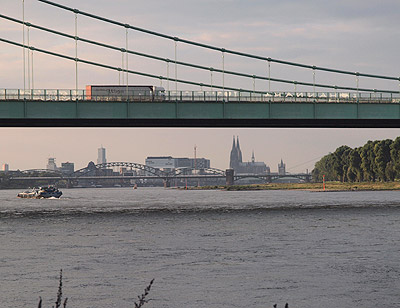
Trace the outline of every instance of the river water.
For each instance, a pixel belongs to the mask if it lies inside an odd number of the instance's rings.
[[[16,198],[17,191],[10,190],[0,191],[0,306],[4,308],[37,307],[39,295],[43,298],[45,308],[54,305],[58,287],[59,270],[63,268],[63,295],[69,298],[67,307],[87,308],[134,307],[134,302],[151,280],[155,278],[146,307],[186,307],[272,307],[275,302],[282,308],[287,301],[292,308],[400,307],[400,192],[334,192],[276,191],[235,192],[219,191],[191,191],[156,188],[140,188],[136,190],[126,188],[94,189],[65,189],[62,199],[32,200]]]

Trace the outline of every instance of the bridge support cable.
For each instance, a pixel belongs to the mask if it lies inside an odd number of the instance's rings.
[[[25,98],[26,82],[26,61],[25,48],[24,46],[23,49],[23,87],[24,92],[23,94]],[[25,46],[25,0],[22,0],[22,17],[23,21],[22,26],[22,33],[23,45]]]
[[[271,93],[271,62],[269,58],[268,61],[268,92]]]
[[[87,64],[93,66],[100,67],[117,71],[120,70],[125,73],[133,74],[145,77],[156,79],[167,79],[166,77],[143,72],[136,71],[123,69],[110,65],[87,60],[80,59],[62,54],[38,48],[31,46],[30,49],[39,52],[58,57]],[[184,84],[198,86],[211,87],[211,85],[187,80],[179,79],[176,78],[176,82]],[[358,90],[364,92],[369,92],[392,93],[398,93],[398,91],[388,90],[380,90],[365,88],[359,88]],[[229,90],[233,91],[249,93],[253,91],[248,89],[243,89],[225,86],[225,90]],[[0,38],[0,41],[23,48],[27,48],[27,46],[16,42]],[[272,82],[273,81],[284,83],[293,84],[293,81],[285,80],[283,79],[271,78]],[[356,91],[358,88],[350,87],[337,86],[337,89],[352,91]],[[320,84],[316,84],[316,86],[324,88],[334,88],[334,86]],[[303,85],[312,86],[311,83],[302,82],[298,82],[299,85]],[[223,87],[218,85],[213,85],[213,88],[219,89],[223,90]],[[260,94],[266,94],[266,91],[255,91],[255,93]],[[267,80],[268,78],[260,76],[255,76],[259,79]],[[254,75],[245,75],[249,77],[249,78],[253,78]]]
[[[222,79],[223,93],[224,91],[223,96],[225,96],[225,51],[220,52],[222,53]]]
[[[78,90],[78,15],[75,11],[75,94],[77,100]]]
[[[125,51],[126,59],[126,86],[127,96],[129,99],[129,94],[128,90],[129,84],[129,74],[128,76],[129,65],[128,61],[129,53],[127,51],[129,50],[128,47],[128,27],[126,27],[125,36],[126,36],[126,53]]]
[[[35,51],[31,50],[31,70],[32,86],[32,93],[34,90],[34,52]]]
[[[28,85],[28,89],[30,95],[31,93],[31,86],[30,67],[30,48],[29,50],[30,44],[30,28],[28,24],[27,29],[27,44],[28,48],[27,53],[27,71]]]
[[[124,68],[124,57],[125,53],[128,53],[160,61],[168,62],[172,62],[167,58],[163,58],[126,49],[82,38],[74,36],[68,34],[53,30],[33,24],[28,24],[32,27],[61,36],[67,37],[72,39],[76,39],[83,42],[114,50],[121,51],[122,53],[122,68]],[[275,78],[271,78],[271,59],[267,57],[268,65],[268,77],[253,75],[231,71],[228,71],[224,69],[214,69],[215,72],[219,73],[232,75],[240,77],[251,78],[255,77],[257,79],[264,80],[268,80],[268,92],[271,92],[271,81],[280,83],[293,84],[293,80],[288,80]],[[317,87],[333,89],[338,88],[336,89],[356,91],[356,88],[351,87],[337,86],[304,82],[298,81],[296,84],[311,87]],[[174,60],[175,65],[180,65],[209,71],[209,67]],[[0,14],[0,18],[6,19],[17,23],[21,23],[26,26],[28,23]],[[383,90],[376,90],[376,91],[385,93],[396,92],[398,91]],[[125,83],[123,75],[122,77],[122,84]],[[316,70],[315,65],[312,69]],[[221,89],[225,88],[223,84]],[[397,81],[400,78],[396,78]]]
[[[224,52],[238,56],[261,60],[265,61],[269,59],[271,62],[308,69],[316,68],[315,70],[348,75],[356,75],[356,73],[352,71],[341,70],[318,66],[316,66],[288,61],[271,58],[237,51],[214,46],[179,38],[153,31],[141,28],[134,26],[128,25],[130,29],[140,32],[159,37],[194,46],[221,52],[224,51]],[[99,20],[103,22],[108,23],[119,26],[123,27],[127,26],[124,23],[107,18],[74,9],[48,0],[37,0],[40,2],[65,10],[73,12],[78,11],[78,13],[91,18]],[[371,74],[363,73],[359,73],[359,76],[380,79],[393,80],[397,81],[398,77]]]
[[[177,40],[175,40],[174,43],[174,48],[175,66],[174,64],[175,68],[175,86],[176,96],[177,94],[177,90],[178,92],[177,85],[178,72],[177,67]]]
[[[170,84],[169,69],[169,61],[166,62],[167,79],[167,90],[169,94],[170,88]]]
[[[313,91],[314,101],[316,98],[316,91],[315,87],[316,83],[316,78],[315,67],[314,65],[312,70],[313,74]]]
[[[120,87],[121,83],[121,68],[119,68],[118,73],[118,84]]]
[[[124,57],[125,57],[123,49],[121,51],[121,65],[122,69],[121,68],[120,72],[122,71],[122,78],[121,85],[124,85],[125,84],[124,80],[125,80],[124,68],[125,70]]]
[[[213,92],[213,69],[211,66],[210,71],[210,82],[211,86],[210,91]]]

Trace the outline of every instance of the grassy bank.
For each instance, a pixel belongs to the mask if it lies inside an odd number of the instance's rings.
[[[268,184],[240,185],[224,186],[206,186],[190,188],[196,190],[217,190],[240,191],[268,190],[302,190],[319,191],[323,191],[323,183],[294,183],[290,184],[286,183],[270,183]],[[357,191],[400,190],[400,182],[371,182],[353,183],[331,182],[326,182],[325,187],[325,191]]]

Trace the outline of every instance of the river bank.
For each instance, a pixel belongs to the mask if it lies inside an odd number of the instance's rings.
[[[400,190],[400,182],[368,182],[354,183],[332,182],[325,182],[325,189],[322,183],[279,183],[257,184],[243,185],[221,186],[208,186],[192,187],[187,189],[196,190],[216,190],[239,191],[269,190],[298,190],[321,191],[373,191],[396,190]]]

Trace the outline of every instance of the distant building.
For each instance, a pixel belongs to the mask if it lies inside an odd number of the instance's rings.
[[[174,158],[175,162],[175,168],[190,168],[198,170],[210,168],[210,161],[209,159],[201,158],[195,158],[197,159],[191,158]]]
[[[170,171],[174,169],[181,168],[190,168],[199,170],[203,169],[210,168],[210,160],[203,158],[174,158],[171,156],[151,156],[146,158],[145,163],[148,166],[166,171]]]
[[[9,170],[9,165],[6,163],[2,165],[2,171],[4,172],[8,172]]]
[[[57,168],[55,160],[57,159],[53,158],[48,158],[48,162],[46,168],[46,169],[55,171],[59,168]]]
[[[235,170],[235,174],[270,174],[270,168],[263,162],[255,162],[254,150],[252,154],[251,162],[242,162],[242,153],[240,147],[239,140],[238,136],[235,142],[235,137],[233,137],[233,143],[230,155],[230,168]]]
[[[97,164],[105,164],[107,163],[106,158],[106,149],[101,146],[102,147],[98,148],[98,153]]]
[[[284,164],[282,158],[281,161],[278,165],[278,175],[286,175],[286,164]]]
[[[171,156],[149,156],[151,157],[147,157],[144,164],[150,167],[162,170],[170,170],[175,169],[175,161],[173,157]]]
[[[61,166],[60,171],[65,174],[70,174],[74,173],[75,169],[74,171],[74,163],[66,162],[64,163],[62,163]]]

